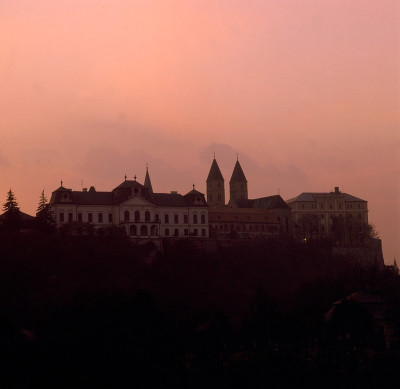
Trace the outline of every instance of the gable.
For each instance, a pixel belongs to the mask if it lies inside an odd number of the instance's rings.
[[[154,204],[140,196],[141,195],[134,195],[124,202],[120,204],[122,205],[120,206],[150,206],[154,207]]]

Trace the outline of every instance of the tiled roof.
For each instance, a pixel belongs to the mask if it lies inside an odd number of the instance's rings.
[[[287,200],[286,202],[289,203],[297,201],[306,202],[312,202],[316,201],[317,198],[325,197],[329,198],[336,195],[334,192],[330,193],[307,192],[305,192],[303,193],[302,193],[296,197]],[[366,201],[356,197],[349,194],[340,192],[337,196],[341,196],[344,200],[345,201],[360,201],[364,202]]]
[[[285,209],[289,208],[289,207],[280,195],[274,195],[272,196],[264,197],[255,199],[239,200],[235,200],[236,205],[240,208],[253,208],[276,209]]]
[[[72,191],[72,197],[73,203],[77,204],[88,205],[113,205],[113,192],[103,192],[89,191],[85,192],[77,191]]]
[[[149,198],[150,201],[156,205],[161,206],[168,206],[185,207],[188,205],[187,204],[184,197],[180,194],[172,193],[171,194],[167,193],[153,193]]]
[[[72,191],[72,189],[69,189],[62,186],[61,186],[58,188],[53,192],[68,191]]]
[[[198,195],[203,196],[204,194],[194,189],[192,190],[185,195],[185,196],[192,195]]]
[[[124,181],[114,189],[124,188],[128,188],[143,187],[143,185],[136,181],[130,180],[126,180]]]
[[[237,160],[231,177],[230,182],[247,182],[247,180],[245,176],[241,166],[238,160]]]
[[[219,180],[223,181],[224,179],[217,163],[215,157],[214,159],[211,166],[210,171],[207,178],[207,181]]]
[[[366,200],[361,199],[349,194],[345,193],[343,193],[345,201],[361,201],[366,202]]]

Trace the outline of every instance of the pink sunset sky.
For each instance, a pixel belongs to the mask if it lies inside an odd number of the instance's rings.
[[[394,255],[400,261],[400,189],[399,185],[400,113],[400,4],[398,0],[298,0],[229,1],[185,0],[180,1],[66,0],[45,1],[0,0],[0,193],[5,201],[7,191],[12,188],[23,212],[35,214],[40,194],[43,188],[48,198],[63,180],[64,186],[77,190],[94,185],[97,190],[108,191],[121,183],[125,174],[131,179],[136,174],[142,183],[147,162],[155,191],[187,193],[196,183],[196,189],[205,192],[205,182],[214,153],[228,185],[237,154],[248,180],[249,198],[280,194],[285,200],[307,191],[331,191],[337,185],[343,191],[368,201],[370,222],[375,225],[382,239],[386,264],[392,264]]]

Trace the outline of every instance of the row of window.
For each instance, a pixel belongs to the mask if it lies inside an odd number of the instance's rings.
[[[244,224],[229,224],[231,225],[223,224],[225,225],[220,224],[222,225],[217,225],[213,226],[213,229],[217,231],[240,231],[261,232],[267,232],[269,233],[278,232],[278,226],[276,225],[248,225],[248,226]]]
[[[139,230],[136,225],[130,225],[129,228],[129,235],[132,236],[138,236],[138,233],[140,233],[140,236],[148,236],[149,230],[147,226],[148,225],[141,225]],[[150,235],[153,236],[157,236],[158,234],[158,227],[154,225],[150,227]]]
[[[74,218],[72,212],[66,214],[63,212],[59,212],[59,220],[61,223],[68,222],[73,222]],[[105,219],[102,213],[97,213],[97,218],[96,222],[103,223]],[[140,222],[141,220],[139,211],[134,212],[134,222]],[[87,215],[88,222],[90,223],[94,222],[94,214],[90,211]],[[124,221],[130,221],[130,215],[129,211],[124,211]],[[146,210],[144,221],[146,222],[150,222],[150,212]],[[77,213],[77,222],[83,222],[83,213]],[[113,214],[108,212],[108,223],[113,223]],[[204,214],[200,215],[201,219],[201,224],[206,224],[206,218]],[[179,225],[179,215],[175,214],[174,217],[174,223]],[[198,215],[194,214],[193,217],[193,224],[198,224]],[[188,225],[188,216],[186,213],[183,217],[183,223]],[[165,213],[164,218],[165,224],[169,224],[169,215]],[[155,222],[160,222],[159,214],[155,214]]]
[[[353,217],[353,215],[352,214],[348,214],[345,216],[349,219],[352,219]],[[324,219],[325,218],[325,214],[320,214],[320,219]],[[332,214],[330,214],[330,219],[333,219],[335,216]],[[358,219],[362,219],[362,215],[360,214],[358,214]],[[338,214],[339,218],[342,218],[343,216],[342,214]]]
[[[129,228],[129,236],[140,236],[144,237],[149,236],[149,228],[145,225],[140,226],[140,230],[136,225],[130,225]],[[164,236],[172,236],[176,237],[180,236],[180,230],[175,228],[173,232],[168,228],[164,228]],[[158,236],[158,227],[154,225],[150,227],[150,236]],[[195,228],[191,234],[193,236],[199,236],[199,231]],[[189,229],[184,229],[183,236],[189,236]],[[206,237],[206,229],[201,229],[201,236]]]
[[[134,221],[136,222],[140,222],[141,220],[141,216],[139,211],[135,211],[133,217],[134,215]],[[173,223],[178,224],[181,222],[178,214],[174,214],[173,217]],[[128,211],[124,211],[124,221],[130,221],[130,212]],[[149,211],[145,211],[144,220],[146,222],[150,222],[150,213]],[[170,215],[168,214],[164,214],[164,221],[165,225],[170,223]],[[183,214],[183,221],[184,225],[189,223],[189,219],[187,214]],[[206,224],[206,216],[207,215],[204,214],[200,215],[201,220],[201,224]],[[198,224],[198,216],[199,215],[195,214],[193,216],[193,221],[192,219],[193,224]],[[160,222],[160,216],[159,214],[155,214],[155,222]]]
[[[353,204],[347,204],[346,207],[346,209],[353,209]],[[361,204],[359,202],[358,206],[358,209],[361,209]]]
[[[180,236],[179,231],[179,229],[174,229],[173,234],[172,233],[169,228],[165,228],[164,231],[164,236],[172,236],[176,237]],[[190,234],[193,236],[199,236],[199,232],[198,229],[194,229],[192,233]],[[206,237],[206,229],[201,229],[201,235],[202,237]],[[188,229],[184,229],[184,236],[189,236],[189,231]]]
[[[346,204],[346,209],[353,209],[353,204]],[[319,209],[324,209],[324,204],[320,203],[319,205]],[[301,204],[301,208],[303,209],[307,209],[306,205],[305,204]],[[315,204],[311,204],[311,209],[316,209],[316,205]],[[334,205],[333,204],[329,204],[329,209],[334,209]],[[338,205],[338,209],[342,209],[342,203],[339,203]],[[358,209],[361,209],[361,204],[358,204]]]
[[[73,222],[73,213],[68,213],[65,216],[64,212],[60,212],[59,215],[59,221],[62,223],[67,221],[68,222]],[[103,223],[104,221],[103,213],[97,213],[97,222],[99,223]],[[89,212],[87,215],[88,222],[91,223],[94,221],[93,213]],[[81,213],[77,213],[77,221],[79,222],[83,222],[83,214]],[[108,213],[108,223],[113,223],[113,215],[112,213]]]

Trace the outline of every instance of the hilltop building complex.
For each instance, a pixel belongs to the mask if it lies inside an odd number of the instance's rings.
[[[57,228],[71,223],[81,224],[86,223],[99,230],[109,227],[122,227],[128,236],[135,240],[159,240],[163,238],[184,238],[226,240],[238,238],[250,239],[272,237],[276,235],[290,235],[300,239],[319,238],[333,235],[340,240],[350,244],[356,243],[361,235],[359,230],[368,226],[368,210],[366,201],[342,192],[336,187],[334,192],[326,193],[304,193],[285,202],[280,195],[269,196],[251,199],[248,194],[248,182],[238,159],[235,163],[229,183],[229,200],[225,194],[225,179],[214,156],[206,182],[206,196],[194,188],[184,196],[176,192],[164,193],[154,193],[147,167],[143,185],[135,180],[125,180],[110,192],[97,192],[93,186],[88,190],[74,191],[62,185],[51,194],[50,206],[55,218]]]

